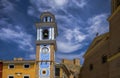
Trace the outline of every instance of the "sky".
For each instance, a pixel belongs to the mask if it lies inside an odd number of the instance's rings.
[[[25,59],[26,60],[33,60],[35,59],[36,47],[35,40],[36,42],[36,29],[35,24],[36,22],[40,22],[40,16],[42,12],[44,12],[48,11],[55,15],[57,25],[58,29],[58,34],[59,34],[56,40],[57,42],[57,50],[55,53],[55,58],[56,62],[60,62],[62,58],[63,59],[69,59],[71,60],[75,58],[79,58],[81,64],[84,61],[83,56],[87,50],[87,49],[92,41],[96,36],[96,33],[102,34],[109,31],[109,24],[107,20],[111,13],[111,0],[0,0],[0,59],[3,60],[11,60],[15,57],[21,57]]]

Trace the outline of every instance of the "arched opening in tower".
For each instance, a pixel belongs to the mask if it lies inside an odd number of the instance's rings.
[[[49,33],[48,29],[44,29],[46,30],[43,30],[43,39],[49,39]]]

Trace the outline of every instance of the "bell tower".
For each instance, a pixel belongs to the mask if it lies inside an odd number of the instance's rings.
[[[43,12],[40,17],[40,22],[38,23],[36,23],[37,33],[36,48],[36,60],[37,66],[36,70],[37,78],[54,78],[55,72],[54,63],[55,65],[55,52],[57,48],[56,45],[56,36],[58,35],[57,26],[56,24],[54,15],[49,12]]]

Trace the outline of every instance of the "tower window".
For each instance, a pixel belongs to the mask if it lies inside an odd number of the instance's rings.
[[[89,66],[89,70],[92,71],[93,69],[93,64],[90,64]]]
[[[50,17],[46,18],[49,20],[46,22],[52,22],[52,18]]]
[[[60,76],[60,68],[55,68],[55,76]]]
[[[43,30],[43,39],[48,39],[49,37],[49,33],[48,29],[44,29],[46,30]]]
[[[29,68],[31,66],[28,64],[24,64],[24,68]]]
[[[14,64],[9,64],[8,68],[11,69],[15,68],[14,67]]]
[[[120,46],[118,49],[118,52],[120,52]]]
[[[52,22],[52,18],[49,16],[43,18],[43,22]]]
[[[43,22],[47,22],[47,17],[44,17],[43,20]]]
[[[45,22],[49,21],[48,20],[48,17],[45,17]]]
[[[102,62],[103,64],[107,62],[107,56],[105,55],[103,56],[102,57]]]

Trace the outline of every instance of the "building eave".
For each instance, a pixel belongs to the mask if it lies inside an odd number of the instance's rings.
[[[83,57],[85,58],[89,55],[90,55],[93,49],[94,49],[102,43],[103,43],[105,37],[109,37],[109,32],[106,33],[101,35],[95,38],[91,44],[86,52]],[[101,39],[101,40],[96,46],[95,43],[99,40]]]
[[[2,62],[5,64],[6,63],[35,63],[35,60],[28,60],[18,61],[10,60],[12,61],[6,60]]]

